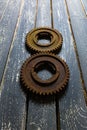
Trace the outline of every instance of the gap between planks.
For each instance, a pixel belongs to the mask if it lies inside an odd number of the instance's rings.
[[[65,0],[65,4],[67,12],[69,24],[70,26],[70,28],[72,35],[73,40],[74,48],[76,55],[77,60],[80,73],[81,83],[82,83],[83,91],[84,96],[86,105],[87,105],[87,92],[85,84],[83,75],[80,63],[78,52],[76,43],[73,31],[71,21],[69,12],[68,8],[67,1]]]
[[[29,103],[29,93],[27,93],[26,100],[26,119],[25,130],[27,130],[28,117],[28,113]],[[35,18],[34,28],[36,28],[37,15],[38,11],[38,0],[36,0],[36,5]]]
[[[3,87],[4,81],[4,80],[7,69],[9,61],[9,58],[14,44],[14,39],[15,41],[16,34],[20,20],[21,14],[22,14],[22,10],[24,5],[24,0],[21,0],[21,3],[18,17],[16,24],[16,25],[13,36],[12,40],[9,51],[7,58],[6,64],[5,67],[1,81],[0,90],[0,95],[1,97],[1,92],[3,88],[2,85]]]
[[[53,19],[53,9],[52,0],[50,0],[50,5],[51,17],[51,22],[52,28],[54,28]]]
[[[55,96],[55,100],[56,112],[56,118],[57,130],[61,130],[60,123],[60,118],[59,105],[59,101],[57,95]],[[53,3],[52,5],[53,0],[50,0],[50,5],[51,17],[51,22],[52,28],[54,28],[53,15]],[[58,115],[58,116],[57,117],[57,115]]]

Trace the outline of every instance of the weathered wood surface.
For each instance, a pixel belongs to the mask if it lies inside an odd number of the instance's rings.
[[[22,90],[20,84],[19,80],[20,70],[22,64],[26,58],[27,56],[28,58],[29,54],[25,48],[25,37],[27,32],[32,29],[34,24],[36,4],[36,0],[25,0],[27,1],[22,0],[20,14],[19,18],[18,16],[17,28],[15,32],[14,37],[13,37],[11,46],[9,55],[8,56],[7,62],[4,75],[3,78],[0,88],[0,130],[25,130],[26,124],[26,96]],[[11,26],[10,28],[7,30],[11,30]],[[2,27],[5,28],[4,24]],[[3,51],[1,47],[0,49]],[[11,20],[13,19],[11,18],[10,18]],[[28,9],[27,7],[28,4]],[[10,37],[9,35],[8,37]],[[10,36],[10,33],[9,34]]]
[[[56,5],[56,2],[53,2],[53,8],[54,24],[54,28],[59,29],[63,36],[63,45],[62,49],[60,53],[60,56],[63,57],[69,66],[70,70],[70,79],[67,91],[66,90],[66,95],[62,98],[59,101],[60,119],[60,121],[61,129],[66,130],[75,130],[79,129],[80,130],[87,129],[87,119],[86,121],[87,115],[87,109],[85,103],[84,96],[82,91],[83,87],[81,81],[80,73],[79,69],[75,52],[74,48],[74,44],[73,42],[74,40],[72,35],[72,31],[69,24],[68,19],[68,14],[66,10],[66,2],[63,0],[58,0]],[[74,12],[75,11],[70,11],[73,12],[72,18],[74,14]],[[76,30],[75,27],[74,30]],[[80,31],[78,30],[77,30],[78,32]],[[56,8],[57,10],[54,9]],[[75,22],[74,24],[76,25]]]
[[[83,5],[84,10],[87,17],[87,0],[81,0]]]
[[[7,58],[9,51],[10,45],[11,47],[12,39],[13,37],[16,30],[15,31],[16,27],[17,21],[20,11],[21,0],[14,0],[14,1],[12,0],[11,2],[10,0],[6,9],[5,12],[0,20],[0,81],[1,83],[2,76],[5,66]]]
[[[86,83],[87,75],[87,66],[86,68],[87,62],[87,58],[86,54],[87,56],[86,52],[87,54],[87,48],[86,50],[87,44],[87,19],[84,13],[82,16],[80,15],[79,14],[77,18],[77,15],[73,17],[72,16],[74,15],[74,10],[76,13],[77,13],[75,4],[72,2],[73,6],[74,6],[73,11],[74,9],[73,13],[70,8],[71,8],[71,6],[69,2],[68,1],[68,0],[67,1],[67,4],[69,8],[69,11],[71,22],[73,32],[75,40],[76,44],[75,42],[76,45],[75,45],[77,48],[77,52],[79,57],[81,69],[82,73],[81,71],[83,77],[82,77],[85,83],[84,85],[87,89],[87,81]],[[82,7],[79,11],[82,13],[83,12],[83,8]]]
[[[84,17],[85,16],[84,11],[82,7],[81,1],[79,0],[72,0],[74,1],[70,0],[64,0],[67,1],[68,8],[71,13],[72,18],[73,16],[80,17]]]
[[[82,19],[78,18],[80,19],[74,18],[73,17],[71,21],[72,21],[73,32],[74,32],[76,44],[77,48],[80,61],[81,68],[83,76],[83,79],[85,84],[86,90],[87,88],[87,80],[86,82],[87,78],[87,55],[86,57],[87,53],[87,19]]]
[[[0,88],[0,130],[87,130],[87,105],[86,107],[87,100],[87,92],[86,94],[87,83],[86,78],[87,80],[87,69],[86,65],[87,59],[86,53],[87,51],[86,47],[87,39],[87,19],[86,14],[87,8],[86,10],[87,1],[85,0],[26,0],[18,0],[12,1],[0,0],[0,59],[0,79],[1,83]],[[22,90],[21,85],[19,80],[20,74],[20,69],[22,64],[26,59],[27,57],[31,56],[30,52],[26,49],[25,42],[25,37],[28,32],[35,27],[40,27],[42,26],[53,27],[61,32],[63,36],[63,45],[61,50],[58,54],[66,61],[70,69],[70,79],[67,90],[61,98],[57,96],[50,97],[43,100],[43,98],[37,96],[30,93],[27,93]]]
[[[9,0],[2,0],[4,1],[0,1],[0,21],[4,15],[5,12],[9,2]]]

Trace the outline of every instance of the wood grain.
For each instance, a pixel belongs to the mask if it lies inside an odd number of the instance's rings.
[[[87,25],[86,27],[87,23],[87,19],[83,19],[71,18],[72,26],[75,38],[77,48],[78,52],[78,54],[80,62],[82,72],[85,84],[86,90],[87,88],[87,80],[86,82],[87,76],[87,66],[86,68],[87,64],[87,48],[86,50],[87,46]]]
[[[41,0],[38,0],[38,9],[37,18],[36,27],[42,27],[40,26],[45,27],[43,26],[51,27],[51,15],[50,4],[50,0],[46,1],[46,0],[41,1],[43,0],[39,1]]]
[[[27,126],[27,130],[30,130],[28,129],[33,130],[55,130],[57,129],[56,122],[56,110],[55,97],[48,97],[44,98],[46,97],[43,98],[38,96],[33,95],[29,97],[29,102],[28,115]],[[38,7],[37,16],[36,27],[46,26],[51,27],[51,17],[50,4],[50,0],[46,1],[48,0],[38,0]]]
[[[81,0],[81,1],[83,5],[84,10],[86,14],[87,17],[87,0]]]
[[[0,81],[1,83],[2,76],[4,69],[7,58],[9,51],[10,46],[12,42],[12,40],[16,26],[17,21],[20,9],[21,1],[22,0],[15,0],[13,1],[14,0],[10,1],[8,5],[4,14],[4,16],[0,22]]]
[[[73,18],[73,16],[80,17],[85,17],[84,11],[82,7],[81,2],[80,0],[72,0],[74,1],[70,0],[66,0],[68,5],[68,7],[72,15]]]
[[[86,66],[87,62],[86,64],[87,58],[86,54],[87,52],[86,48],[87,38],[87,30],[86,32],[87,28],[87,25],[86,27],[87,21],[87,19],[82,17],[76,18],[78,17],[72,17],[73,13],[72,15],[73,12],[71,12],[70,7],[69,10],[69,11],[71,22],[73,32],[76,44],[78,56],[79,56],[80,63],[82,76],[84,77],[82,77],[83,79],[81,80],[85,80],[82,82],[85,82],[85,86],[87,90],[87,83],[86,81],[87,77],[86,75],[87,71]],[[68,2],[68,7],[70,6]]]
[[[0,97],[0,130],[25,130],[26,124],[26,95],[22,90],[22,89],[20,85],[20,81],[19,79],[20,75],[20,71],[22,64],[26,59],[29,55],[29,54],[25,47],[25,37],[27,32],[34,27],[35,18],[36,0],[25,0],[27,1],[22,0],[21,3],[22,4],[20,16],[17,23],[17,29],[14,35],[14,36],[11,48],[10,49],[10,53],[8,56],[7,64],[6,67],[3,79],[3,81],[0,88],[1,88]],[[10,15],[11,19],[13,18]]]
[[[2,0],[4,1],[0,0],[0,22],[3,17],[7,7],[8,6],[9,0]]]
[[[87,109],[84,98],[81,81],[80,74],[78,66],[78,64],[74,48],[72,33],[72,31],[69,24],[68,17],[66,9],[66,5],[64,0],[59,0],[55,2],[53,2],[53,12],[54,24],[54,28],[58,29],[62,34],[63,36],[63,44],[62,49],[60,53],[60,55],[67,63],[69,67],[70,71],[70,78],[67,90],[65,94],[59,101],[60,118],[60,122],[61,128],[63,130],[83,130],[87,129],[87,119],[86,121],[87,115]],[[79,15],[81,16],[81,14],[79,11],[78,14]],[[72,18],[74,15],[76,14],[72,14]],[[76,30],[76,28],[73,29]],[[75,23],[74,24],[75,26]]]

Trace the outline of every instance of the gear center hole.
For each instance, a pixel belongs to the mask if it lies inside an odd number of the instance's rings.
[[[40,32],[39,34],[38,32],[37,39],[37,44],[42,45],[50,45],[52,37],[52,35],[50,33],[46,32]]]
[[[41,63],[40,63],[36,66],[34,71],[38,74],[37,75],[40,79],[45,81],[51,78],[52,78],[52,76],[56,73],[56,69],[54,65],[51,63],[46,61]]]

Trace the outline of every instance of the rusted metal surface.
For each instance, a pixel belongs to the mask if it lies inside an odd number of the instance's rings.
[[[37,28],[36,30],[36,28],[32,30],[27,34],[26,39],[26,43],[28,47],[34,51],[39,52],[54,52],[56,50],[60,50],[60,47],[61,49],[63,39],[61,33],[56,30],[51,28],[43,27],[44,28],[40,27],[42,28]],[[46,39],[50,41],[50,42],[46,44],[40,43],[38,43],[39,38],[40,39]]]
[[[35,92],[36,93],[41,95],[42,93],[42,95],[55,94],[55,93],[60,91],[64,89],[68,82],[69,78],[69,69],[66,63],[62,59],[55,55],[53,54],[45,53],[41,54],[43,53],[34,55],[30,58],[26,60],[22,67],[21,72],[21,80],[23,83],[24,87],[25,87],[31,91]],[[52,77],[46,80],[42,80],[37,74],[39,70],[43,69],[44,68],[50,70],[52,73]]]

